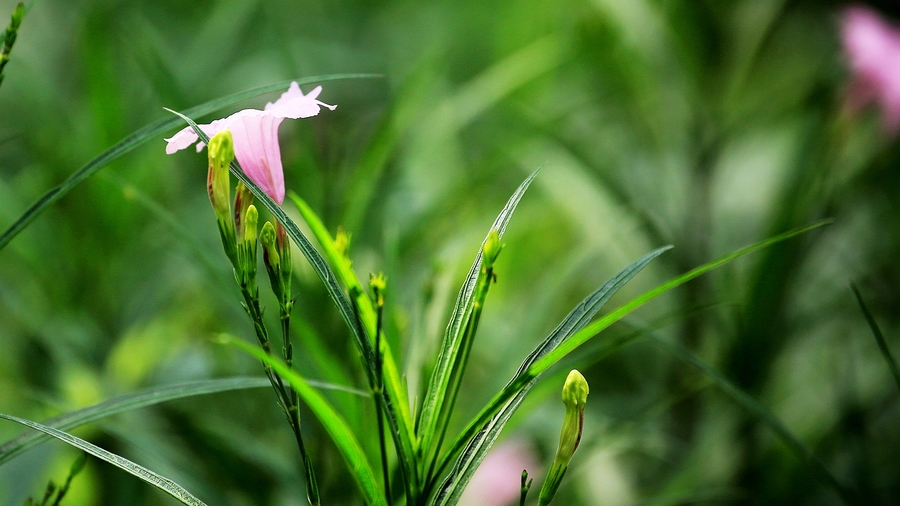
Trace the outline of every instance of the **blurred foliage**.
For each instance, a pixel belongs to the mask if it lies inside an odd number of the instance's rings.
[[[353,237],[350,255],[360,276],[383,270],[388,276],[387,337],[408,364],[419,364],[435,350],[455,293],[492,219],[524,175],[546,164],[510,227],[460,399],[459,427],[506,382],[526,353],[584,296],[628,263],[659,245],[676,245],[614,299],[611,307],[670,277],[762,237],[829,216],[834,224],[697,279],[600,337],[598,342],[637,331],[680,342],[769,409],[865,504],[891,504],[900,494],[900,397],[848,283],[854,280],[895,354],[900,317],[899,266],[900,145],[881,132],[875,113],[851,114],[844,103],[848,77],[837,36],[840,3],[779,0],[408,1],[166,0],[45,0],[35,3],[22,24],[0,95],[0,228],[8,226],[42,193],[127,134],[175,109],[276,80],[330,73],[377,72],[385,78],[328,83],[320,97],[338,110],[282,126],[282,148],[287,186],[308,201],[332,230],[342,225]],[[115,162],[50,208],[0,254],[0,412],[38,420],[142,387],[198,378],[261,373],[254,360],[207,342],[217,331],[250,337],[204,192],[205,154],[165,155],[162,139]],[[599,346],[590,346],[563,366],[579,366],[592,386],[583,442],[558,495],[558,504],[839,504],[839,499],[770,432],[691,367],[648,341],[641,339],[598,362]],[[252,390],[197,397],[113,417],[74,433],[171,478],[212,505],[294,505],[303,498],[302,468],[269,390]],[[310,378],[364,386],[348,334],[315,277],[307,267],[296,269],[298,366]],[[116,469],[92,461],[73,484],[65,504],[142,505],[171,504],[161,493]],[[72,461],[70,450],[48,442],[0,468],[0,503],[20,504]],[[550,463],[559,426],[557,385],[535,389],[514,427]],[[307,413],[306,425],[323,495],[333,504],[355,504],[341,460],[321,429]],[[364,430],[375,417],[365,410],[345,415]],[[342,411],[354,409],[338,391],[325,393]],[[423,388],[417,367],[407,370],[411,392]],[[15,1],[0,0],[0,16],[13,11]],[[21,429],[1,424],[4,441]],[[881,2],[884,12],[900,15],[894,2]]]

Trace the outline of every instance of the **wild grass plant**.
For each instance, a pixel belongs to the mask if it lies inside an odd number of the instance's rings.
[[[597,2],[588,5],[500,2],[490,14],[479,4],[383,5],[343,2],[307,9],[285,2],[237,1],[195,6],[87,1],[23,6],[6,33],[0,93],[0,256],[3,343],[0,416],[29,428],[24,434],[5,423],[0,454],[0,501],[54,504],[344,504],[888,504],[896,494],[896,364],[892,355],[896,269],[890,253],[899,236],[891,216],[897,189],[891,71],[854,41],[894,37],[892,24],[872,9],[781,3],[702,4]],[[162,137],[207,143],[201,154],[162,155]],[[81,451],[94,456],[83,469],[71,466]],[[261,95],[290,90],[260,109]],[[59,50],[72,36],[77,54]],[[204,175],[213,212],[201,193]]]

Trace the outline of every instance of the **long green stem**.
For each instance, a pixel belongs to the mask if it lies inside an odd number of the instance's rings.
[[[385,495],[389,504],[391,503],[392,497],[390,489],[390,477],[388,464],[386,443],[384,435],[384,416],[383,409],[377,399],[383,394],[383,381],[381,340],[383,321],[383,302],[377,305],[377,317],[375,347],[375,355],[376,384],[379,395],[375,395],[378,424],[378,431],[385,491]]]

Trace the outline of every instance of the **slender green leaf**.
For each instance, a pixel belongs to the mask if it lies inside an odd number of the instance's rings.
[[[270,387],[267,378],[241,377],[198,381],[150,388],[130,394],[115,397],[85,408],[45,420],[43,424],[61,430],[66,430],[99,420],[112,415],[154,405],[173,400],[214,393],[244,389]],[[0,448],[0,466],[21,453],[50,438],[42,433],[27,432],[3,444]],[[314,381],[308,382],[317,388],[343,391],[367,397],[369,393],[347,387]]]
[[[475,291],[482,264],[482,251],[480,247],[474,261],[459,292],[454,309],[451,315],[432,375],[429,380],[417,426],[419,455],[427,455],[431,448],[431,444],[439,425],[443,405],[450,395],[448,389],[463,339],[464,331],[473,311]],[[525,179],[512,195],[493,223],[490,230],[497,230],[501,238],[520,200],[540,170],[540,168]]]
[[[177,126],[179,122],[176,118],[166,118],[154,122],[136,131],[86,164],[57,186],[46,193],[30,206],[0,237],[0,251],[16,236],[48,207],[65,195],[79,184],[105,166],[152,139],[156,139],[165,132]],[[185,115],[200,117],[256,96],[285,88],[295,81],[300,85],[344,79],[367,78],[379,77],[374,74],[335,74],[284,81],[257,87],[213,100],[186,110]]]
[[[847,488],[834,476],[805,444],[785,426],[764,406],[740,389],[716,370],[703,361],[686,348],[678,344],[651,335],[655,343],[668,351],[676,357],[686,362],[697,369],[712,380],[717,387],[726,394],[737,404],[746,410],[758,420],[767,426],[777,434],[800,460],[811,465],[821,480],[836,492],[846,504],[853,504],[857,503],[854,493]]]
[[[893,376],[899,390],[900,388],[900,371],[885,338],[873,316],[868,309],[857,286],[851,282],[851,288],[856,298],[866,320],[877,343],[880,351],[887,365]]]
[[[131,474],[161,490],[183,503],[190,506],[207,506],[201,501],[175,482],[116,454],[109,452],[86,441],[56,429],[35,422],[9,415],[0,414],[0,418],[15,422],[39,431],[58,439],[74,447],[78,448]]]
[[[245,341],[226,335],[220,335],[217,341],[235,347],[269,365],[294,388],[307,404],[331,437],[341,454],[367,504],[371,505],[386,506],[387,502],[378,483],[361,446],[343,418],[333,408],[321,394],[311,387],[309,383],[295,371],[287,367],[284,363]]]
[[[809,231],[831,223],[831,220],[824,220],[777,235],[740,249],[696,268],[643,294],[587,326],[531,365],[525,374],[535,376],[546,370],[576,348],[603,330],[653,299],[699,276],[728,263],[742,256],[755,252]]]
[[[323,257],[312,245],[308,239],[278,205],[243,172],[237,160],[231,163],[229,168],[232,174],[243,182],[254,195],[284,227],[288,234],[304,255],[325,286],[326,290],[350,329],[356,346],[364,360],[364,367],[371,384],[373,384],[375,358],[373,344],[366,335],[364,325],[350,300],[338,284],[336,276]],[[393,377],[390,373],[385,362],[385,383],[386,387],[385,406],[394,437],[400,439],[396,445],[403,454],[400,460],[402,465],[413,461],[411,443],[403,444],[403,435],[411,433],[411,425],[409,411],[407,396],[395,367]],[[208,142],[209,138],[192,119],[175,111],[169,111],[185,120],[194,130],[201,141]],[[417,474],[411,473],[409,484],[418,491]]]
[[[518,393],[528,386],[534,379],[600,332],[656,297],[673,289],[709,271],[740,257],[830,223],[829,219],[780,234],[758,242],[698,267],[643,294],[574,333],[570,338],[562,341],[553,349],[534,361],[523,371],[515,375],[509,383],[497,394],[491,400],[467,426],[457,440],[458,444],[463,444],[473,438],[490,424],[492,417],[502,415],[505,409],[517,407]],[[442,495],[454,493],[455,488],[452,483],[442,486]],[[461,481],[449,475],[448,481]],[[467,467],[460,466],[460,470],[466,472]],[[477,455],[477,448],[471,455]]]
[[[429,478],[435,479],[439,477],[445,467],[461,448],[466,445],[462,453],[436,495],[433,504],[440,505],[451,505],[456,503],[477,468],[486,456],[509,419],[522,403],[539,378],[535,377],[521,387],[514,397],[504,404],[497,414],[492,416],[489,421],[475,432],[464,431],[449,452],[444,456],[435,476]],[[648,264],[672,246],[666,246],[653,251],[628,266],[580,302],[549,335],[526,357],[514,378],[518,377],[536,361],[557,347],[576,332],[585,327],[610,298]]]

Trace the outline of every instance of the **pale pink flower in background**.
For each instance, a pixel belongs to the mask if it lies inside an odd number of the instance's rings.
[[[285,191],[282,163],[278,138],[278,129],[284,118],[297,119],[318,115],[321,105],[333,110],[337,107],[316,100],[322,88],[318,86],[305,96],[295,81],[289,88],[276,102],[267,104],[264,110],[246,109],[204,125],[198,125],[202,131],[211,137],[220,131],[227,129],[231,131],[234,142],[235,157],[248,177],[280,205],[284,201]],[[172,154],[191,145],[198,141],[198,137],[191,127],[186,127],[167,140],[166,154]],[[205,144],[200,141],[197,145],[197,151],[202,150]]]
[[[886,20],[875,11],[865,6],[857,5],[846,8],[842,14],[842,42],[854,77],[848,96],[850,106],[857,110],[873,102],[877,103],[881,110],[884,128],[891,134],[896,134],[900,128],[900,28]]]
[[[472,477],[466,489],[460,499],[459,504],[469,506],[507,506],[518,503],[520,495],[522,470],[527,470],[529,474],[529,479],[536,476],[539,470],[533,450],[525,441],[510,439],[494,447],[487,455]],[[540,485],[535,485],[529,493],[529,498],[540,492]]]

